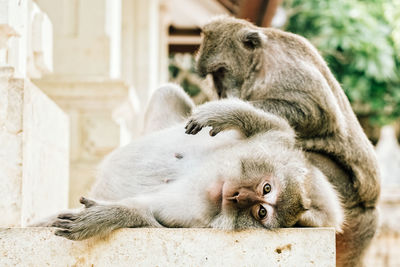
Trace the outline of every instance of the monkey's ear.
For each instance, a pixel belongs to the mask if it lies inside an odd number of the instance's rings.
[[[244,46],[249,49],[253,50],[253,49],[261,47],[264,41],[266,41],[266,36],[262,33],[256,30],[245,30],[242,40]]]

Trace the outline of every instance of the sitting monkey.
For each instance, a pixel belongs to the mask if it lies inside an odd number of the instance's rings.
[[[134,142],[111,153],[102,164],[97,182],[94,186],[91,195],[94,199],[81,198],[80,202],[86,206],[81,210],[61,213],[50,225],[59,228],[55,234],[74,240],[80,240],[95,236],[109,234],[112,230],[124,227],[210,227],[223,229],[270,228],[300,226],[331,226],[340,232],[344,215],[338,194],[320,170],[308,161],[303,152],[295,147],[295,136],[293,130],[284,119],[256,108],[240,100],[232,99],[208,103],[197,108],[194,114],[205,119],[211,127],[212,138],[205,130],[195,135],[185,134],[184,125],[194,105],[187,95],[177,86],[168,85],[161,88],[154,94],[149,107],[157,106],[157,109],[148,109],[146,126],[155,130]],[[163,129],[157,125],[168,125],[165,121],[172,121],[172,125]]]
[[[215,19],[203,27],[203,39],[197,58],[197,68],[201,76],[212,75],[216,91],[220,98],[237,97],[265,111],[286,119],[296,132],[296,145],[305,151],[309,160],[323,171],[333,186],[337,189],[344,204],[345,216],[342,233],[337,233],[337,261],[340,266],[356,266],[361,263],[361,258],[375,233],[377,226],[377,213],[375,209],[380,191],[378,167],[373,148],[360,126],[343,91],[317,50],[304,37],[270,28],[260,28],[246,21],[224,16]],[[190,124],[188,132],[194,134],[205,125],[209,125],[206,116],[195,116]],[[218,113],[220,108],[216,105],[215,110],[209,112]]]

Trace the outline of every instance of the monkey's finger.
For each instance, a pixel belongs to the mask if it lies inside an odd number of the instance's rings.
[[[188,127],[193,121],[194,120],[189,120],[187,124],[185,125],[185,129],[188,129]]]
[[[188,134],[191,132],[191,128],[194,127],[193,122],[191,121],[186,125],[185,129],[186,129],[185,133]]]
[[[96,203],[95,201],[88,199],[84,197],[81,197],[80,200],[79,200],[81,204],[85,205],[86,208],[88,208],[95,205]]]
[[[197,127],[197,123],[193,121],[192,121],[188,124],[186,132],[184,133],[188,134],[192,134],[193,130]]]
[[[195,135],[196,134],[200,131],[202,131],[200,130],[204,127],[200,125],[196,125],[196,127],[192,130],[191,134]]]

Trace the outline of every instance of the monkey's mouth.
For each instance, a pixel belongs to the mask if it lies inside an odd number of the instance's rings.
[[[219,98],[225,98],[226,96],[226,90],[223,84],[224,79],[226,74],[226,70],[224,67],[220,67],[215,71],[211,73],[211,74],[213,78],[214,85]]]

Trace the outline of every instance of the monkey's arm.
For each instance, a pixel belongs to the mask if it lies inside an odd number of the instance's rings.
[[[249,101],[252,105],[265,111],[276,115],[285,118],[295,130],[299,137],[306,137],[307,139],[318,136],[325,136],[331,134],[336,130],[337,124],[335,120],[331,115],[331,113],[326,110],[328,105],[324,106],[320,105],[310,97],[299,92],[293,93],[296,97],[278,98],[273,98],[255,101]]]
[[[187,134],[196,134],[204,127],[209,126],[213,128],[210,131],[210,135],[214,136],[221,131],[229,129],[236,129],[242,132],[246,137],[250,137],[259,133],[263,133],[270,130],[274,130],[286,132],[293,134],[293,130],[285,120],[275,115],[256,108],[252,105],[238,99],[224,99],[207,103],[198,107],[194,112],[185,128]]]
[[[61,228],[54,234],[73,240],[81,240],[96,236],[106,236],[113,230],[126,227],[162,227],[154,217],[150,209],[149,209],[139,201],[133,198],[126,199],[115,203],[107,202],[99,202],[82,197],[79,201],[86,207],[78,213],[72,212],[60,214],[55,222],[50,226]]]

